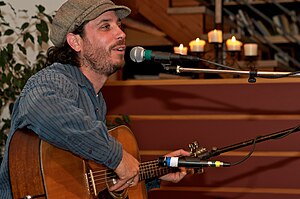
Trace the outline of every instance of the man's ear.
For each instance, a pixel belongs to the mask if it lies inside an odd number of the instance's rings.
[[[68,33],[66,37],[66,39],[71,48],[77,52],[80,52],[81,50],[81,43],[82,37],[81,39],[80,35],[75,34],[71,33]]]

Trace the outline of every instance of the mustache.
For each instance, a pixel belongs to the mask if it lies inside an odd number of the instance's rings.
[[[112,49],[116,47],[117,46],[122,45],[126,45],[125,39],[120,39],[122,40],[118,40],[115,44],[112,45],[110,49]]]

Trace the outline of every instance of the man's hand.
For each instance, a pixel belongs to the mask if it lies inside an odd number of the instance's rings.
[[[130,154],[124,150],[123,149],[123,154],[121,162],[119,164],[115,170],[114,170],[117,175],[118,175],[119,179],[116,184],[110,187],[109,190],[112,191],[120,191],[124,189],[129,187],[136,186],[139,180],[139,163],[137,159],[136,159]]]
[[[178,182],[185,177],[187,173],[187,169],[185,168],[180,168],[180,170],[179,172],[171,173],[165,175],[159,178],[162,180],[168,181],[176,183]],[[166,156],[174,157],[181,156],[190,156],[190,152],[185,151],[181,149],[179,150],[177,150],[165,155]]]

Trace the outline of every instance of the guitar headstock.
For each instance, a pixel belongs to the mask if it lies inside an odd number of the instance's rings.
[[[199,145],[198,141],[193,141],[195,142],[190,143],[188,146],[190,150],[190,155],[193,157],[198,157],[206,152],[207,152],[206,148],[203,147],[199,147]],[[202,173],[204,172],[203,168],[198,168],[193,170],[195,171],[193,172],[198,173]]]
[[[200,149],[199,144],[197,141],[193,141],[195,142],[189,144],[188,146],[190,150],[190,153],[192,157],[198,157],[204,153],[207,152],[206,148],[202,147]]]

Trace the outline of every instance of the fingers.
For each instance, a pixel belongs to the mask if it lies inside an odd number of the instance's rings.
[[[170,173],[159,178],[166,181],[168,181],[176,183],[183,179],[187,174],[193,173],[193,169],[184,168],[180,168],[180,171],[174,173]],[[178,156],[190,156],[190,152],[186,151],[182,149],[181,149],[174,151],[167,154],[165,156],[177,157]]]
[[[130,187],[136,186],[138,183],[138,175],[134,176],[133,178],[129,179],[119,179],[115,185],[109,188],[111,189],[108,190],[113,191],[120,191]]]
[[[181,149],[174,151],[167,154],[164,156],[190,156],[190,152],[186,151],[182,149]]]
[[[115,170],[115,172],[118,176],[119,178],[115,184],[108,189],[111,191],[120,191],[124,189],[129,187],[136,186],[139,180],[139,162],[130,154],[123,150],[123,156],[121,161],[118,166]]]
[[[187,174],[186,170],[185,169],[181,169],[180,171],[174,173],[170,173],[159,178],[162,180],[171,182],[176,183],[183,179]]]

